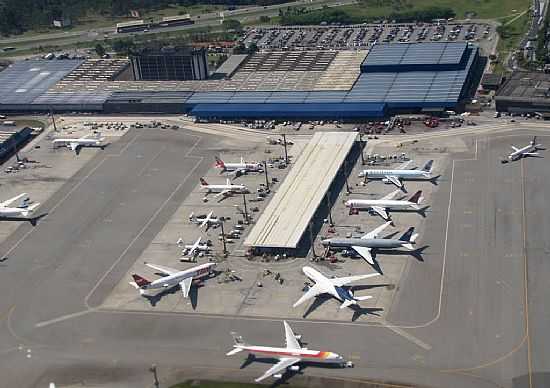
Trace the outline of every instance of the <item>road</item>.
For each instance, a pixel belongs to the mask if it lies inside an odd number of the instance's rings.
[[[251,343],[282,345],[282,325],[278,319],[190,314],[124,312],[97,308],[103,299],[158,232],[209,165],[215,147],[229,147],[212,134],[176,131],[157,132],[131,131],[118,142],[101,153],[43,205],[51,213],[34,229],[24,223],[0,248],[8,258],[0,268],[0,368],[5,386],[38,387],[56,380],[60,385],[83,382],[120,386],[146,386],[147,369],[154,361],[167,376],[220,376],[237,379],[257,377],[268,365],[259,361],[239,370],[243,357],[224,357],[231,344],[230,331],[237,330]],[[423,263],[410,264],[387,324],[295,320],[292,327],[310,343],[309,347],[334,350],[355,362],[355,369],[306,368],[306,374],[345,378],[414,383],[429,387],[546,387],[550,341],[545,334],[550,321],[544,308],[549,292],[545,280],[548,276],[546,236],[550,233],[545,198],[550,180],[547,159],[533,159],[503,166],[497,161],[513,142],[519,144],[532,134],[504,124],[477,128],[480,136],[467,138],[470,151],[454,155],[454,162],[445,167],[439,188],[433,196],[423,243],[430,244]],[[422,135],[427,139],[445,138],[460,131]]]
[[[149,35],[168,32],[181,31],[193,29],[200,27],[219,26],[223,20],[219,12],[213,12],[200,15],[196,15],[192,17],[195,23],[190,25],[167,27],[155,29],[145,32],[125,33],[117,34],[115,30],[115,26],[88,30],[69,31],[58,33],[51,33],[41,34],[24,37],[13,37],[0,39],[0,48],[9,46],[14,47],[20,50],[43,46],[49,46],[53,45],[64,46],[84,42],[108,39],[112,39],[137,35]],[[356,0],[301,0],[299,1],[263,7],[252,7],[242,8],[232,11],[224,11],[224,17],[242,21],[246,19],[257,18],[261,16],[277,16],[280,9],[295,6],[301,6],[311,10],[315,9],[319,9],[324,6],[338,6],[355,3]],[[15,55],[18,51],[12,51]]]

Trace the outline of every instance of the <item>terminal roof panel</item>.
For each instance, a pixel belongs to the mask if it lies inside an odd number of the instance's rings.
[[[407,44],[399,43],[375,45],[367,55],[361,66],[362,72],[393,71],[442,70],[455,70],[463,67],[468,44],[464,42],[432,42],[420,44],[414,43]]]
[[[31,104],[35,98],[43,93],[51,87],[77,67],[84,62],[81,60],[29,60],[15,63],[0,73],[0,104]]]
[[[245,242],[245,246],[271,248],[296,248],[310,222],[341,166],[351,149],[356,139],[356,132],[318,132],[313,137],[293,164],[289,173],[254,226]]]

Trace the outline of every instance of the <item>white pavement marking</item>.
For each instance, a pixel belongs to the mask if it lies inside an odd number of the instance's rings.
[[[194,145],[189,149],[185,156],[198,159],[198,161],[195,165],[180,183],[176,187],[165,201],[161,205],[149,219],[120,255],[113,263],[100,279],[96,283],[90,292],[86,296],[84,300],[85,306],[90,309],[93,309],[89,304],[89,299],[97,289],[99,286],[112,271],[121,260],[154,220],[155,220],[159,213],[163,210],[166,205],[183,186],[196,169],[202,162],[204,158],[200,157],[189,156],[189,153],[195,148],[196,144],[202,140],[202,137],[194,136],[198,138]]]
[[[93,309],[89,309],[71,314],[64,315],[50,320],[40,322],[36,324],[35,325],[36,328],[39,328],[47,326],[56,323],[70,319],[78,317],[85,315],[94,311]]]
[[[432,346],[423,341],[411,334],[398,327],[386,324],[388,323],[383,321],[382,320],[382,325],[390,330],[406,339],[427,351],[431,350]]]

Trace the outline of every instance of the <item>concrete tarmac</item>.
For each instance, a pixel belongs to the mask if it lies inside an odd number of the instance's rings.
[[[95,308],[116,284],[196,184],[196,179],[209,168],[211,151],[216,137],[175,132],[131,131],[103,154],[99,154],[43,206],[53,210],[35,229],[23,224],[0,248],[9,258],[0,269],[2,296],[0,300],[0,370],[5,386],[38,387],[55,380],[60,386],[82,382],[120,386],[135,381],[134,386],[148,386],[148,365],[156,363],[165,371],[178,369],[186,376],[222,375],[228,379],[253,379],[270,366],[258,361],[240,370],[244,356],[225,357],[233,342],[228,332],[237,330],[252,344],[284,345],[281,319],[198,314],[100,310]],[[548,180],[547,158],[500,165],[500,158],[508,152],[509,144],[522,144],[532,133],[526,132],[511,137],[503,134],[467,138],[471,151],[453,155],[454,162],[445,167],[439,188],[434,192],[421,243],[429,245],[422,264],[410,260],[387,322],[328,322],[298,319],[291,322],[296,332],[301,333],[310,348],[335,351],[355,362],[355,369],[306,368],[305,374],[412,384],[429,387],[545,387],[548,370],[548,344],[544,334],[550,319],[544,309],[546,298],[546,239],[548,227],[544,197]]]

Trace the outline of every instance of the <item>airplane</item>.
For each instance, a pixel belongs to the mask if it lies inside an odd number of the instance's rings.
[[[176,244],[180,247],[184,248],[182,252],[183,255],[191,259],[192,259],[200,252],[206,252],[210,251],[210,247],[206,244],[201,244],[202,237],[200,237],[192,244],[185,244],[182,238],[179,238]]]
[[[288,369],[295,372],[300,370],[300,365],[294,365],[303,362],[328,363],[338,364],[347,367],[352,367],[353,363],[345,360],[342,356],[336,353],[325,351],[310,350],[302,347],[299,341],[302,336],[295,335],[288,323],[283,321],[285,331],[286,347],[280,347],[256,346],[245,343],[242,337],[236,333],[231,333],[234,339],[233,349],[226,354],[228,357],[234,355],[242,351],[246,351],[251,355],[259,355],[280,360],[254,381],[259,382],[271,376],[278,379],[282,378],[282,374]]]
[[[179,285],[183,293],[184,298],[187,298],[189,293],[190,288],[193,281],[199,280],[210,275],[217,263],[209,263],[203,264],[184,270],[178,270],[163,266],[149,263],[144,263],[149,267],[167,275],[159,279],[152,281],[150,281],[136,274],[131,274],[134,281],[129,283],[139,291],[140,295],[144,295],[146,290],[155,289],[167,289]]]
[[[40,204],[41,203],[36,203],[29,205],[30,198],[27,193],[22,193],[22,194],[2,202],[0,202],[0,217],[3,218],[23,219],[27,219]],[[12,205],[19,201],[19,203],[14,206]]]
[[[204,178],[200,178],[201,188],[202,189],[207,191],[206,195],[207,194],[212,193],[217,193],[214,197],[218,197],[222,196],[224,198],[231,195],[235,193],[247,193],[249,192],[248,188],[244,185],[238,185],[232,184],[229,178],[226,180],[226,184],[215,184],[217,185],[208,184]]]
[[[527,145],[523,147],[519,148],[515,147],[516,146],[511,145],[513,152],[510,153],[507,158],[508,160],[502,162],[513,161],[520,159],[524,157],[542,157],[537,151],[541,150],[545,150],[542,145],[536,143],[536,136],[534,136],[532,141]]]
[[[414,233],[414,227],[410,227],[399,239],[392,239],[378,238],[378,235],[392,222],[389,221],[359,238],[344,238],[336,237],[322,240],[322,245],[328,249],[330,248],[343,249],[352,249],[370,264],[375,265],[371,252],[377,249],[391,249],[403,247],[408,250],[415,251],[414,244],[419,234]]]
[[[353,209],[366,209],[381,216],[385,221],[389,221],[390,217],[387,210],[393,210],[406,209],[410,208],[419,211],[421,210],[419,205],[423,200],[422,191],[418,191],[408,200],[396,200],[392,199],[402,190],[398,189],[380,199],[350,199],[345,202],[345,206],[350,208],[350,215]]]
[[[103,150],[106,145],[103,143],[106,137],[101,137],[101,133],[97,133],[88,135],[78,138],[64,138],[54,139],[52,142],[54,148],[57,148],[65,146],[69,148],[73,151],[78,155],[82,147],[98,147]]]
[[[246,162],[242,156],[239,164],[238,162],[232,163],[226,163],[221,159],[219,157],[215,157],[216,162],[215,166],[220,169],[221,169],[221,173],[225,172],[229,172],[237,176],[251,172],[263,172],[264,168],[262,164],[257,162]]]
[[[347,288],[342,287],[350,283],[359,280],[381,275],[379,273],[375,273],[364,275],[360,275],[336,278],[328,278],[314,268],[307,266],[301,268],[307,277],[316,283],[306,291],[292,307],[296,307],[305,301],[326,293],[331,295],[343,303],[341,304],[340,309],[353,305],[357,305],[359,301],[370,299],[373,296],[354,296],[353,292]]]
[[[195,216],[193,212],[191,213],[189,217],[189,221],[200,226],[198,227],[201,228],[206,225],[207,226],[206,230],[207,230],[212,226],[216,227],[217,226],[221,224],[222,220],[218,217],[213,216],[213,211],[211,211],[205,216]]]
[[[393,184],[403,190],[403,180],[428,180],[435,184],[437,179],[439,176],[432,177],[431,171],[433,164],[433,160],[428,161],[421,170],[413,169],[406,169],[413,160],[409,160],[397,169],[365,169],[359,173],[359,177],[363,177],[367,179],[380,179],[387,184]]]

